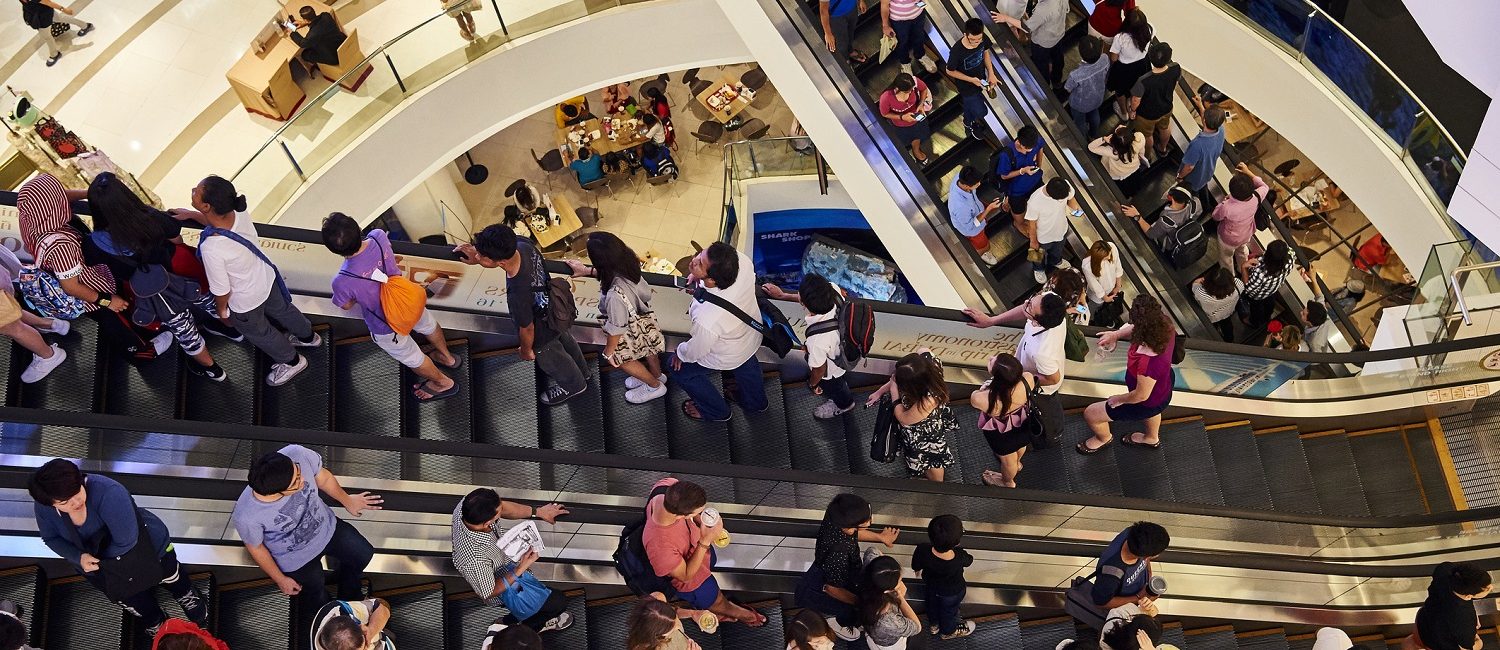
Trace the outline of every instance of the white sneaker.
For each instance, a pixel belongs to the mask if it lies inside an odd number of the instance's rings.
[[[545,625],[537,632],[544,633],[554,631],[558,631],[566,629],[572,625],[572,617],[570,613],[566,612],[562,612],[556,617],[547,621]]]
[[[1045,284],[1047,280],[1047,274],[1043,271],[1038,270],[1034,270],[1033,276],[1035,281],[1039,284]]]
[[[863,631],[858,627],[846,627],[839,624],[836,618],[828,616],[825,620],[829,627],[839,639],[850,642],[857,641],[860,637]]]
[[[67,335],[71,329],[71,325],[69,321],[58,318],[53,318],[50,327],[46,328],[38,328],[40,332],[52,333],[60,335]]]
[[[909,74],[913,73],[911,65],[908,61],[905,63],[901,63],[898,67],[901,73]]]
[[[21,375],[22,383],[34,383],[44,378],[67,358],[67,352],[55,344],[51,344],[53,353],[51,357],[45,358],[35,355]]]
[[[840,410],[832,400],[827,400],[823,403],[814,409],[814,417],[820,419],[831,419],[847,412],[854,408],[854,403],[851,403],[849,407]]]
[[[279,363],[273,364],[270,372],[268,373],[266,381],[269,386],[281,386],[308,368],[309,365],[305,357],[299,354],[292,364],[285,364]]]
[[[1062,269],[1067,269],[1072,268],[1070,261],[1065,258],[1059,260],[1057,268]]]
[[[627,390],[635,389],[645,385],[642,381],[632,376],[627,376],[624,382],[624,385]],[[665,373],[658,376],[658,381],[664,384],[667,380]]]
[[[927,56],[919,57],[919,63],[920,65],[926,73],[931,74],[937,72],[937,65]]]
[[[939,636],[943,640],[950,640],[965,637],[973,634],[976,628],[976,624],[972,621],[964,620],[958,628],[952,634]]]
[[[312,340],[309,342],[304,342],[288,332],[288,339],[292,346],[297,347],[316,347],[322,344],[322,339],[319,333],[315,332],[314,331]]]
[[[155,354],[159,356],[165,354],[170,347],[174,339],[171,331],[165,331],[152,338],[151,343],[155,351]]]
[[[642,404],[657,399],[666,395],[668,391],[667,385],[663,382],[655,388],[646,385],[642,385],[626,391],[625,396],[627,402],[634,404]]]
[[[997,265],[1000,261],[994,255],[988,252],[985,252],[980,256],[982,261],[986,264],[992,266]]]

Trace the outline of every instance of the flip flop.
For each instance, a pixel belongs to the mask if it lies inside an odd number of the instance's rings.
[[[1087,439],[1084,441],[1079,443],[1075,446],[1075,450],[1079,453],[1085,455],[1092,455],[1097,453],[1110,445],[1114,442],[1115,438],[1112,436],[1109,440],[1097,447],[1090,448],[1086,445]]]
[[[1128,446],[1146,448],[1154,450],[1160,449],[1160,441],[1153,443],[1148,443],[1137,441],[1134,436],[1142,432],[1132,432],[1121,438],[1121,443]]]
[[[430,381],[423,381],[418,386],[413,389],[413,397],[419,402],[429,402],[441,400],[455,395],[460,391],[460,386],[456,381],[448,390],[440,392],[430,389]],[[428,393],[430,396],[425,398],[415,394],[419,390]]]
[[[696,416],[688,410],[690,404],[693,405],[693,410],[697,410],[696,404],[690,399],[682,401],[680,408],[685,416],[693,420],[703,422],[727,422],[730,418],[727,417],[721,420],[713,420],[702,417],[701,412]]]
[[[852,48],[848,55],[849,60],[855,64],[864,64],[868,59],[868,55],[859,50],[854,50]]]
[[[457,370],[461,368],[464,361],[463,357],[456,355],[452,355],[455,360],[454,364],[450,366],[442,364],[432,353],[427,355],[437,367],[449,370]]]

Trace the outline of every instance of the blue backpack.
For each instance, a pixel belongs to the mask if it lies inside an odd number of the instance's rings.
[[[22,266],[17,280],[18,285],[27,304],[41,316],[66,320],[73,320],[83,315],[88,309],[88,305],[84,301],[65,292],[56,276],[50,272],[37,266]]]

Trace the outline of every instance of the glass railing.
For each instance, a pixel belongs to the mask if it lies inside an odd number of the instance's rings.
[[[734,142],[724,145],[724,178],[720,240],[738,246],[742,235],[738,228],[743,224],[743,182],[754,178],[817,175],[820,167],[828,178],[834,174],[817,152],[810,138],[803,136],[793,136]]]
[[[449,12],[436,13],[369,51],[367,58],[323,91],[308,99],[231,177],[238,189],[259,199],[253,203],[252,217],[263,223],[277,216],[295,194],[315,174],[352,144],[357,138],[410,97],[479,58],[519,38],[605,11],[645,0],[563,0],[544,3],[521,3],[503,16],[494,2],[484,2],[485,11],[474,13],[478,36],[474,41],[463,41]]]
[[[1441,212],[1455,240],[1473,238],[1447,215],[1447,207],[1467,159],[1464,151],[1426,105],[1389,67],[1355,36],[1315,4],[1307,0],[1213,0],[1229,14],[1242,17],[1288,53],[1347,104],[1398,155]]]

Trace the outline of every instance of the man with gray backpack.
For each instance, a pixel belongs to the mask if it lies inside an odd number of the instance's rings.
[[[810,374],[807,383],[809,390],[828,399],[813,411],[817,419],[831,419],[854,409],[855,401],[845,376],[869,350],[873,341],[874,325],[873,310],[864,302],[846,300],[840,289],[818,274],[805,274],[797,292],[787,292],[771,282],[762,286],[771,299],[798,300],[807,311],[804,349]]]

